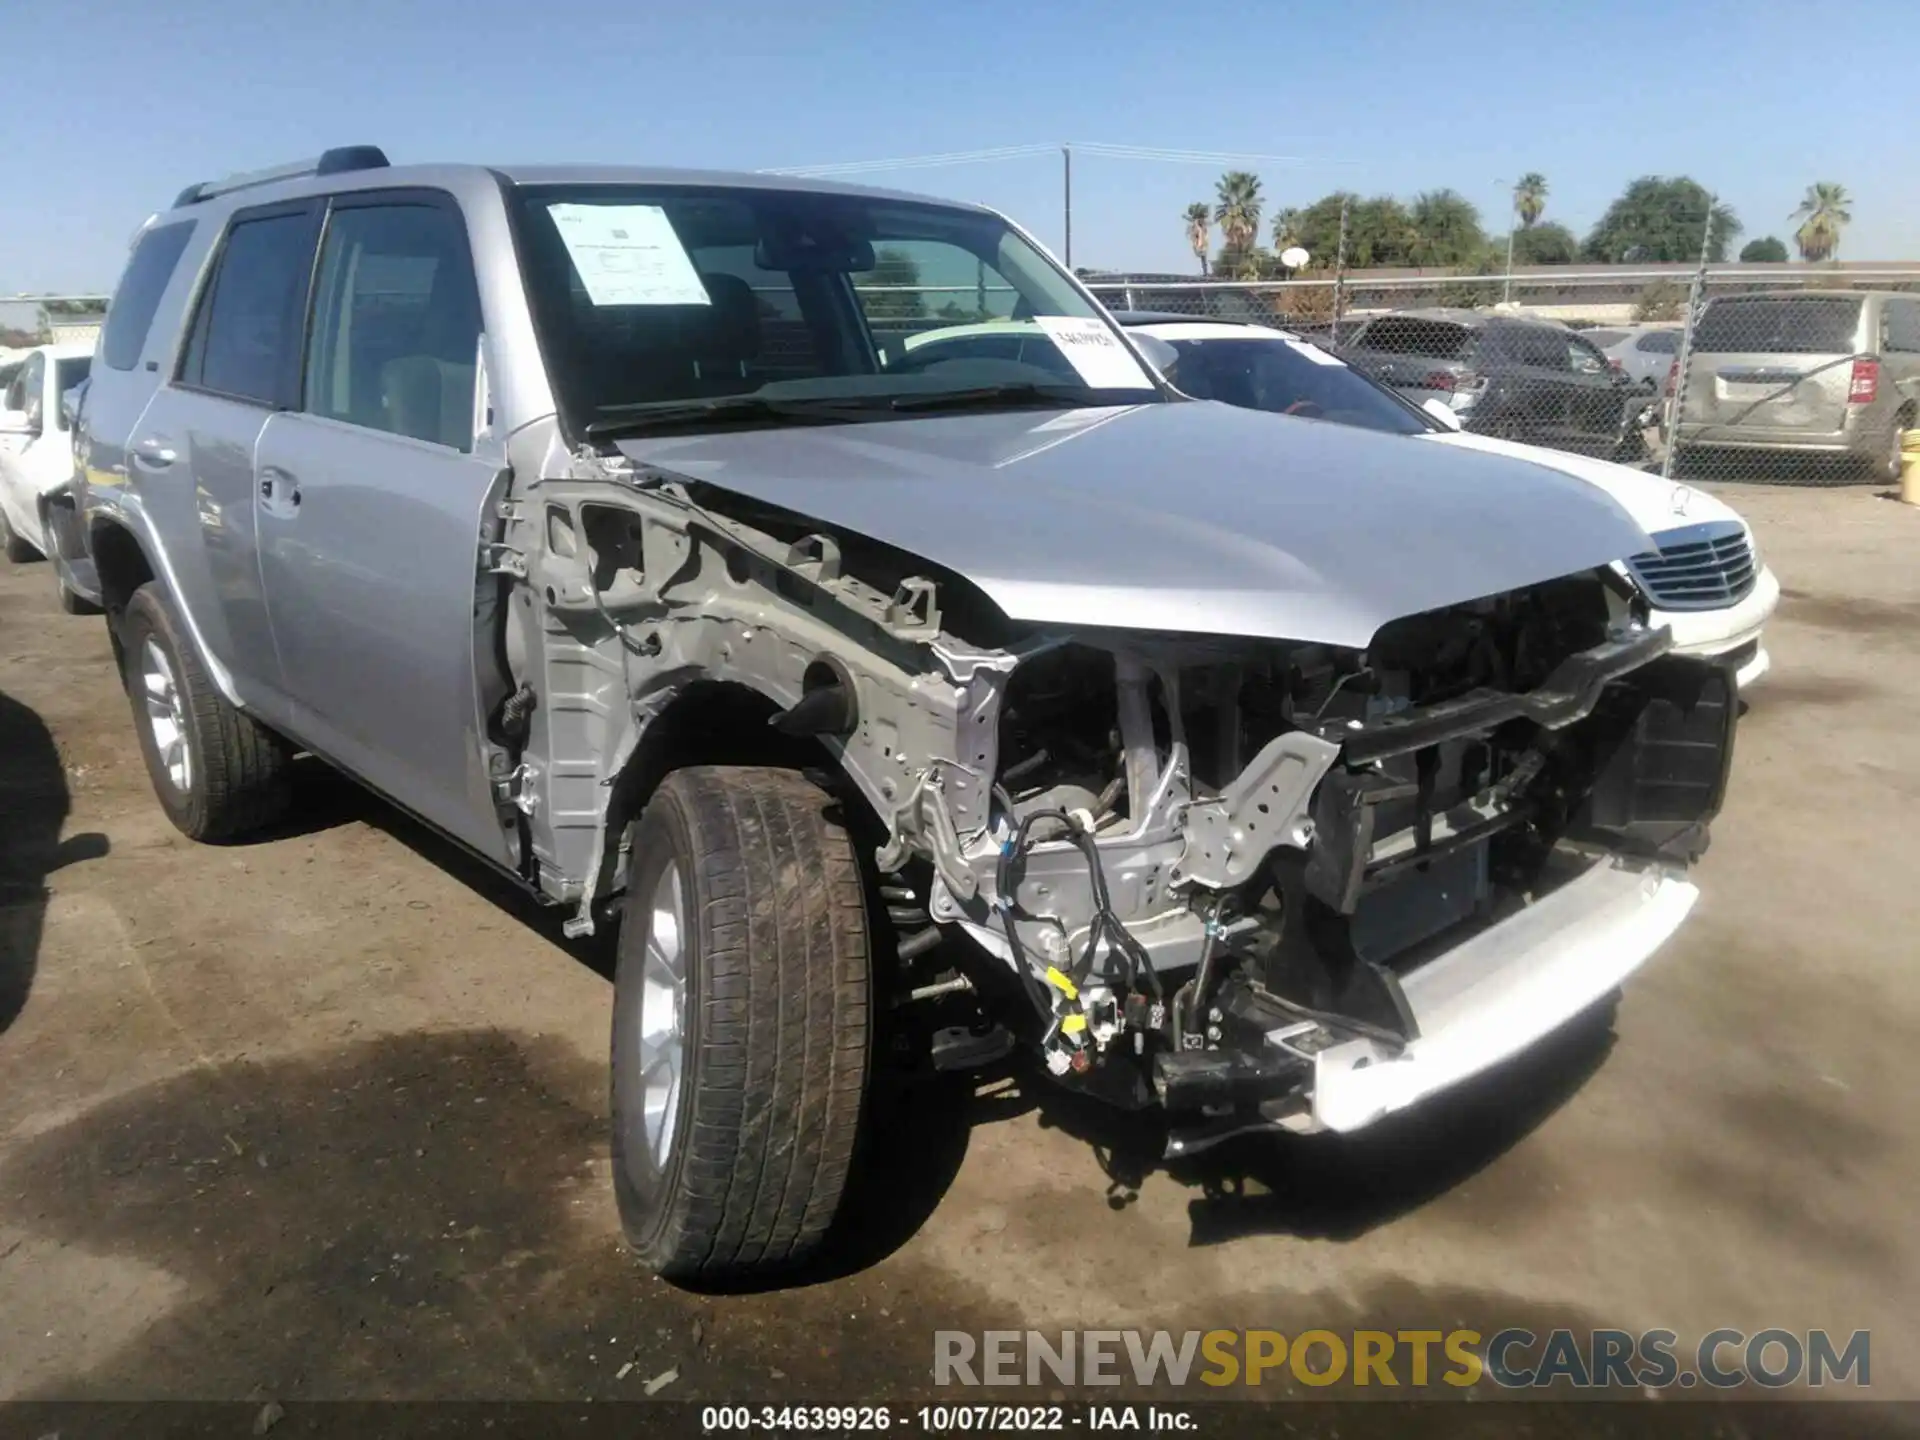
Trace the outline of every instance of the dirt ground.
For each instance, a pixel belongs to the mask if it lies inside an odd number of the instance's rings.
[[[1920,1143],[1908,1107],[1920,1089],[1920,846],[1920,515],[1861,487],[1820,491],[1715,486],[1752,519],[1787,595],[1769,637],[1776,667],[1741,724],[1731,797],[1699,874],[1705,897],[1691,922],[1628,988],[1612,1033],[1590,1025],[1452,1097],[1354,1140],[1245,1141],[1168,1172],[1149,1134],[1007,1084],[939,1091],[879,1120],[832,1266],[813,1284],[780,1293],[697,1297],[653,1282],[622,1252],[608,1183],[604,1079],[610,989],[605,949],[562,941],[556,923],[419,827],[325,771],[305,774],[299,824],[267,842],[210,849],[176,835],[151,797],[100,620],[59,614],[43,564],[0,569],[0,1398],[636,1397],[648,1378],[678,1370],[661,1399],[855,1401],[925,1393],[935,1328],[1546,1328],[1872,1330],[1873,1394],[1920,1399],[1912,1300],[1920,1290]]]

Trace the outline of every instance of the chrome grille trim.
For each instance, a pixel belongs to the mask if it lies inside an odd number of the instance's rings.
[[[1672,610],[1700,610],[1722,608],[1738,602],[1754,589],[1757,567],[1745,527],[1737,521],[1712,521],[1656,533],[1653,537],[1659,549],[1629,558],[1626,566],[1657,608]]]

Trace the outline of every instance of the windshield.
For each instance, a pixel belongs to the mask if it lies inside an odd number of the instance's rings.
[[[1166,396],[1124,340],[1060,270],[1002,219],[982,211],[864,196],[697,186],[526,186],[514,192],[515,226],[528,297],[564,425],[575,434],[708,418],[740,424],[934,414],[952,405],[1111,405],[1161,401]]]
[[[1414,409],[1330,355],[1306,343],[1278,338],[1170,340],[1179,357],[1169,377],[1186,395],[1240,406],[1399,434],[1415,434],[1438,428]]]

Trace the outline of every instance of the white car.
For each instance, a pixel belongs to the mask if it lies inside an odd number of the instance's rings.
[[[0,400],[0,541],[9,560],[19,563],[46,555],[50,544],[44,530],[43,498],[74,477],[72,442],[62,397],[89,376],[92,344],[55,344],[32,348]]]
[[[1751,530],[1734,510],[1701,490],[1608,461],[1461,432],[1458,419],[1439,402],[1416,407],[1314,344],[1275,328],[1124,312],[1117,317],[1133,337],[1163,341],[1179,354],[1168,377],[1187,394],[1306,419],[1393,431],[1425,443],[1513,456],[1582,480],[1604,490],[1655,540],[1659,550],[1623,559],[1616,567],[1642,588],[1652,607],[1651,622],[1671,628],[1677,651],[1730,658],[1742,688],[1759,679],[1771,666],[1761,633],[1779,600],[1779,582],[1760,559]]]
[[[1583,339],[1600,348],[1614,366],[1649,393],[1654,392],[1662,385],[1679,352],[1683,332],[1678,327],[1645,325],[1583,331]]]

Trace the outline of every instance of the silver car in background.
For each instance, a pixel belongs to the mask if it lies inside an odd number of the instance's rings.
[[[1679,353],[1683,334],[1679,327],[1670,325],[1636,325],[1584,331],[1584,338],[1601,349],[1612,368],[1647,391],[1654,391],[1662,385]]]
[[[1875,478],[1890,481],[1899,478],[1901,434],[1920,411],[1920,296],[1854,291],[1799,291],[1718,297],[1706,305],[1696,329],[1683,394],[1678,383],[1669,385],[1668,426],[1676,405],[1683,405],[1674,439],[1681,450],[1726,449],[1779,452],[1853,462]]]

